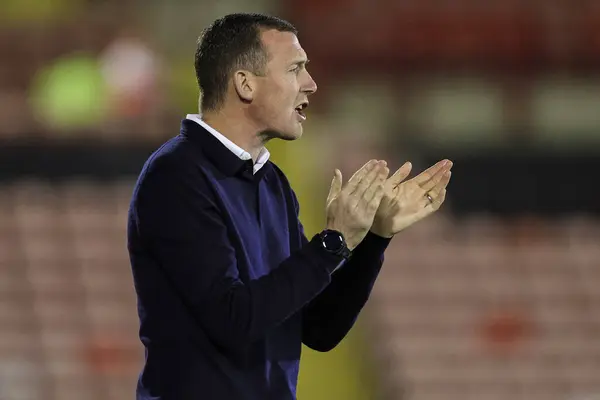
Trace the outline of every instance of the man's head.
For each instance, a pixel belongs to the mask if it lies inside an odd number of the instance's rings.
[[[217,20],[205,30],[199,40],[195,58],[196,75],[202,94],[201,108],[203,113],[214,112],[226,107],[235,107],[264,134],[269,138],[274,137],[291,140],[301,137],[304,114],[296,108],[308,104],[307,97],[316,91],[316,84],[305,68],[307,61],[306,54],[299,44],[295,27],[288,22],[278,18],[257,14],[232,14]]]

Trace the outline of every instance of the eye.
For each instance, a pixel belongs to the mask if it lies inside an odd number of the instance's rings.
[[[290,71],[291,72],[298,73],[300,71],[300,67],[299,65],[295,65]]]

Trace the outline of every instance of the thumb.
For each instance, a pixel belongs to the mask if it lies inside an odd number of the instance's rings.
[[[410,162],[406,162],[387,180],[387,184],[392,186],[392,188],[395,187],[401,183],[410,173],[412,169],[412,165]]]
[[[333,180],[332,179],[330,190],[327,199],[327,203],[328,203],[336,197],[340,193],[342,186],[342,175],[340,170],[339,169],[335,169]]]

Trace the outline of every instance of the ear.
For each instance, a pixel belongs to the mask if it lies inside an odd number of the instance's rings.
[[[246,102],[250,102],[255,98],[256,92],[257,87],[255,78],[253,74],[248,71],[244,70],[239,70],[234,73],[233,82],[234,87],[236,92],[240,99]]]

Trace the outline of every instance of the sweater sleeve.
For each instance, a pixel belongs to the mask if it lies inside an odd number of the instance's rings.
[[[156,160],[141,179],[134,206],[139,234],[151,255],[159,264],[164,276],[203,329],[214,342],[227,349],[238,350],[264,335],[271,329],[302,308],[329,284],[332,271],[340,264],[341,259],[324,251],[316,241],[308,242],[269,274],[245,283],[239,280],[235,252],[221,214],[211,197],[210,187],[202,174],[194,170],[187,170],[178,163],[170,160]]]
[[[384,253],[391,240],[381,237],[369,232],[365,238],[355,249],[350,260],[343,265],[333,273],[331,283],[303,309],[303,322],[302,339],[304,344],[314,350],[325,352],[333,349],[339,344],[351,329],[369,297],[384,260]],[[308,243],[302,225],[299,220],[299,227],[304,243]],[[297,212],[299,209],[297,201],[294,196]]]

